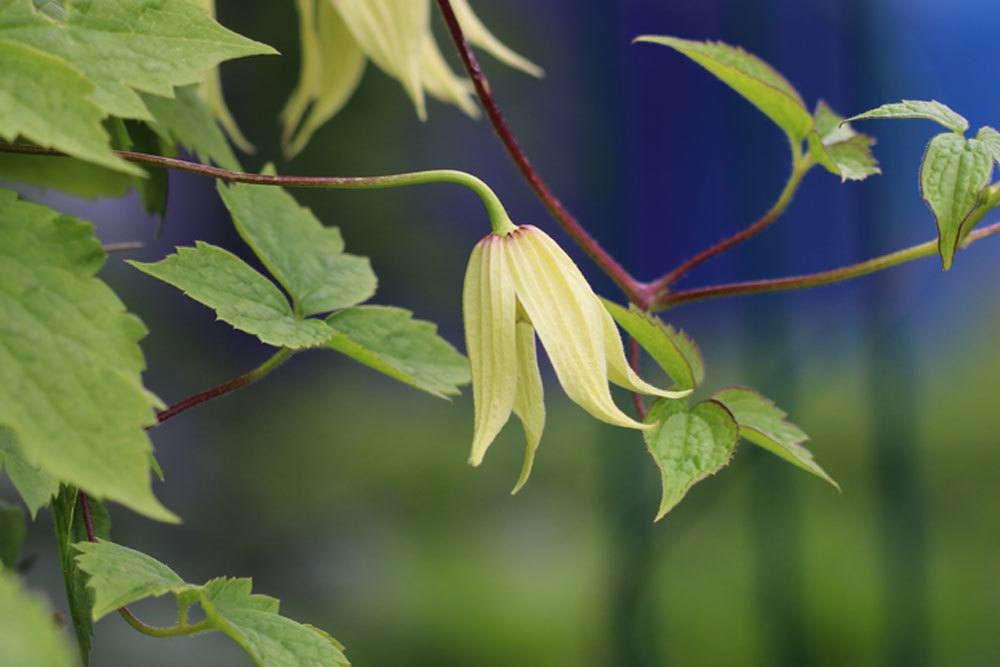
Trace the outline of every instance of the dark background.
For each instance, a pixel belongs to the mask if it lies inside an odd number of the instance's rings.
[[[745,443],[728,469],[694,489],[685,502],[654,527],[659,477],[637,434],[590,420],[547,378],[549,421],[531,481],[517,497],[507,495],[519,468],[523,436],[515,426],[504,432],[480,470],[465,466],[473,419],[469,393],[449,404],[409,389],[331,353],[304,353],[263,383],[179,417],[152,433],[167,480],[156,492],[186,522],[164,527],[114,507],[115,540],[157,556],[191,582],[221,575],[253,576],[256,590],[282,598],[286,615],[327,629],[345,644],[355,665],[975,666],[1000,664],[1000,586],[996,581],[998,470],[997,243],[986,241],[961,254],[947,275],[933,258],[851,283],[810,291],[684,306],[666,316],[696,337],[708,361],[707,390],[735,383],[752,385],[779,402],[810,435],[817,460],[843,485],[843,494]],[[629,44],[637,34],[657,33],[738,43],[784,72],[810,105],[821,97],[845,115],[902,98],[941,99],[978,125],[1000,123],[996,33],[1000,7],[994,0],[704,0],[583,2],[477,1],[475,7],[497,36],[547,69],[545,80],[533,80],[481,55],[496,96],[539,171],[594,235],[642,279],[653,278],[703,247],[751,222],[771,205],[788,173],[787,145],[780,131],[746,102],[685,58],[663,47]],[[274,159],[283,173],[361,175],[444,167],[469,170],[493,185],[517,222],[541,225],[575,255],[600,294],[621,297],[549,219],[507,159],[487,124],[432,101],[429,121],[420,124],[399,85],[371,66],[355,98],[290,165],[279,161],[276,118],[298,75],[296,20],[291,3],[219,1],[221,22],[286,54],[227,64],[223,72],[229,102],[260,153],[244,160],[249,169]],[[934,237],[934,225],[916,186],[921,151],[936,129],[924,121],[868,123],[885,175],[847,185],[818,168],[808,176],[788,213],[772,230],[692,273],[684,286],[828,269]],[[340,226],[351,252],[370,256],[381,283],[375,302],[404,306],[440,324],[444,336],[462,347],[459,294],[467,255],[488,224],[475,196],[451,185],[380,192],[299,192],[325,223]],[[212,312],[125,266],[116,255],[103,274],[149,326],[147,384],[169,403],[249,369],[268,354],[256,340],[215,321]],[[221,636],[156,641],[136,634],[112,616],[97,626],[94,665],[248,664]],[[154,260],[197,237],[244,252],[208,179],[174,173],[163,237],[132,256]],[[151,239],[154,224],[134,198],[85,204],[53,195],[48,201],[94,220],[106,240]],[[40,556],[29,580],[64,605],[47,512],[32,528],[28,550]],[[172,606],[162,601],[136,605],[142,616],[169,624]]]

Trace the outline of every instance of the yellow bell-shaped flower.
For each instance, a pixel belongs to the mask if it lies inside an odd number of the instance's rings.
[[[491,234],[477,244],[471,255],[465,279],[463,305],[467,347],[472,373],[475,422],[470,464],[479,465],[491,443],[513,413],[521,419],[527,442],[523,467],[513,493],[520,489],[529,475],[545,421],[542,384],[536,358],[535,333],[540,338],[563,388],[570,398],[597,419],[618,426],[639,429],[650,428],[624,414],[612,400],[609,382],[637,392],[672,398],[684,397],[691,391],[667,391],[651,386],[636,375],[627,363],[622,342],[614,322],[573,261],[545,232],[527,224],[505,234]]]

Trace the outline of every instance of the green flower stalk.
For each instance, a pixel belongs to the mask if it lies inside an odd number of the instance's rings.
[[[540,338],[566,394],[596,419],[618,426],[637,429],[651,428],[623,413],[612,399],[609,382],[636,392],[671,398],[685,397],[691,391],[664,391],[645,382],[632,371],[626,359],[623,345],[615,324],[573,261],[549,236],[536,227],[526,225],[488,235],[476,245],[472,253],[465,278],[463,304],[467,349],[472,371],[475,423],[470,463],[479,466],[488,448],[513,412],[522,422],[527,442],[522,470],[512,493],[517,493],[529,476],[545,422],[542,384],[536,357],[535,334]]]

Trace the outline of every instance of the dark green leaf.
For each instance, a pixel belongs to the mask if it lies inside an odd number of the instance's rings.
[[[174,98],[152,95],[143,95],[143,100],[154,118],[150,126],[166,141],[181,145],[193,152],[202,163],[210,161],[221,167],[231,170],[241,170],[240,164],[215,118],[198,95],[196,86],[177,87]]]
[[[22,507],[0,500],[0,567],[0,571],[4,568],[10,569],[15,567],[26,535],[26,521]]]

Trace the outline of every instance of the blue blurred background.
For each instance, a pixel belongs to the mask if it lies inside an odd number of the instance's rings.
[[[947,275],[932,258],[838,287],[684,306],[666,316],[698,340],[708,362],[707,390],[747,383],[779,402],[810,435],[817,460],[843,485],[843,494],[745,443],[728,469],[701,484],[657,526],[658,474],[636,434],[593,422],[547,381],[549,422],[531,482],[513,499],[508,494],[520,464],[522,436],[514,426],[503,433],[480,470],[465,466],[473,409],[468,395],[449,403],[417,393],[332,354],[304,353],[265,382],[172,420],[152,434],[167,480],[156,492],[185,522],[179,527],[156,525],[117,508],[114,539],[155,555],[193,582],[224,574],[254,577],[256,590],[282,598],[286,615],[323,627],[346,644],[354,665],[893,666],[1000,664],[1000,586],[996,578],[1000,412],[997,407],[998,244],[987,241],[961,254]],[[633,0],[585,2],[477,1],[474,7],[499,37],[546,68],[547,78],[535,81],[481,56],[495,93],[530,157],[564,202],[625,265],[646,280],[756,219],[778,195],[790,166],[783,134],[746,102],[684,57],[660,46],[629,44],[636,34],[657,33],[740,44],[781,70],[811,105],[821,98],[844,115],[903,98],[941,99],[978,125],[1000,123],[1000,87],[995,82],[1000,5],[993,0]],[[689,275],[684,286],[815,271],[848,263],[934,237],[934,224],[918,193],[917,170],[923,146],[936,129],[923,121],[867,124],[885,175],[846,185],[818,168],[808,176],[787,215],[770,231]],[[446,185],[391,192],[297,192],[325,223],[340,226],[351,252],[370,256],[381,283],[376,302],[411,308],[461,348],[460,295],[466,256],[487,225],[475,196]],[[448,166],[473,172],[494,186],[518,223],[539,224],[570,247],[507,159],[488,125],[433,102],[428,123],[420,123],[397,83],[370,67],[358,94],[293,163],[277,163],[283,173],[361,175]],[[147,384],[169,402],[246,371],[268,354],[254,339],[213,321],[211,312],[122,264],[116,255],[103,274],[149,326]],[[285,53],[224,66],[228,101],[260,152],[244,161],[251,170],[279,156],[276,117],[297,78],[296,18],[290,3],[219,1],[220,21]],[[132,256],[154,260],[200,238],[245,253],[209,181],[174,172],[163,235]],[[94,665],[246,664],[246,658],[219,636],[159,641],[136,635],[115,617],[97,625]],[[155,225],[135,198],[87,203],[53,195],[47,200],[93,220],[106,240],[150,239]],[[65,606],[45,515],[33,527],[28,549],[40,555],[29,579]],[[620,297],[581,253],[571,250],[602,295]],[[158,600],[135,609],[152,621],[170,622],[170,605]]]

